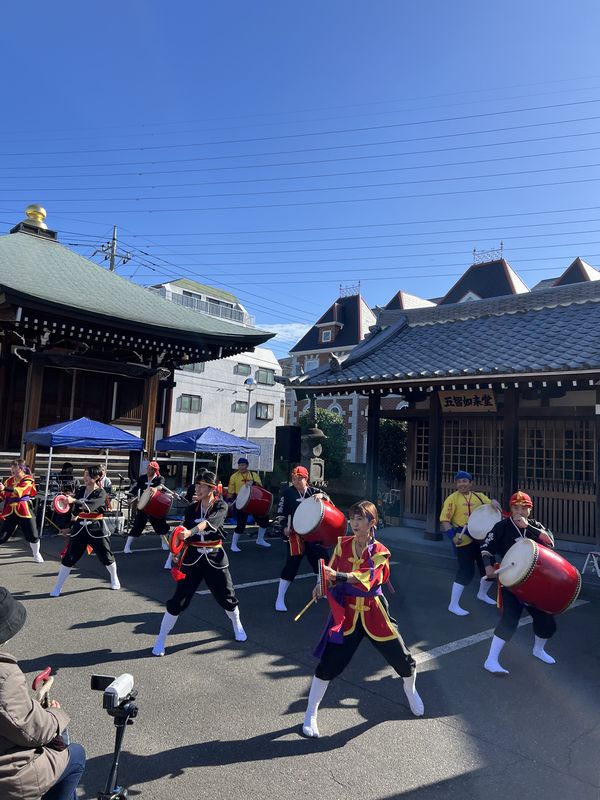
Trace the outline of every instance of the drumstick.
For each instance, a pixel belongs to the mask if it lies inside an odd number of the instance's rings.
[[[494,571],[494,575],[498,575],[510,568],[515,566],[515,562],[512,562],[500,567],[496,570]]]
[[[312,604],[316,602],[315,598],[311,598],[311,599],[301,611],[295,616],[293,622],[297,622],[310,607]]]

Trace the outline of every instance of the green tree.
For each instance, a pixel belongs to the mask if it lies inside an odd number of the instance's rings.
[[[406,471],[407,439],[407,427],[406,422],[384,419],[380,421],[379,442],[379,476],[391,485],[395,481],[404,479]]]
[[[328,438],[322,442],[323,449],[322,456],[325,462],[325,476],[326,480],[337,478],[342,474],[343,466],[346,460],[347,438],[346,426],[340,415],[325,409],[317,409],[317,425]],[[310,425],[308,413],[304,413],[298,418],[303,434]]]

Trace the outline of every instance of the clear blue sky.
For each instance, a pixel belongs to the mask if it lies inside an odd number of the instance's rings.
[[[118,272],[145,285],[183,276],[226,287],[237,294],[262,327],[296,326],[274,344],[278,356],[336,299],[339,287],[358,283],[369,305],[384,304],[400,289],[425,297],[442,295],[470,265],[472,249],[487,250],[504,241],[506,257],[529,286],[561,272],[578,255],[600,266],[600,68],[596,65],[600,6],[591,0],[571,4],[546,2],[348,2],[263,0],[214,3],[132,0],[84,2],[3,6],[3,111],[0,132],[0,231],[19,221],[28,202],[42,202],[61,240],[89,256],[118,224],[121,248],[133,256]]]

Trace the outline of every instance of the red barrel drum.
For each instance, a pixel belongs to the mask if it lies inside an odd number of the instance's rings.
[[[318,542],[328,547],[337,544],[337,539],[346,534],[347,522],[344,513],[328,500],[322,499],[306,498],[298,506],[294,514],[292,525],[294,532],[303,537],[306,542]]]
[[[551,614],[559,614],[567,610],[576,601],[581,588],[581,575],[573,565],[553,550],[527,538],[521,538],[509,549],[502,560],[498,576],[499,581],[523,602]]]
[[[247,484],[242,487],[237,495],[235,503],[236,508],[247,513],[259,518],[268,516],[272,503],[273,495],[262,486]]]
[[[148,487],[142,494],[138,502],[138,510],[142,511],[149,516],[154,518],[161,519],[166,518],[171,507],[172,503],[172,496],[154,487]]]

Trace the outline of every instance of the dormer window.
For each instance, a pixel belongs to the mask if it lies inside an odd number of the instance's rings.
[[[321,330],[321,340],[320,338],[321,343],[328,343],[332,341],[332,331],[330,330]]]

